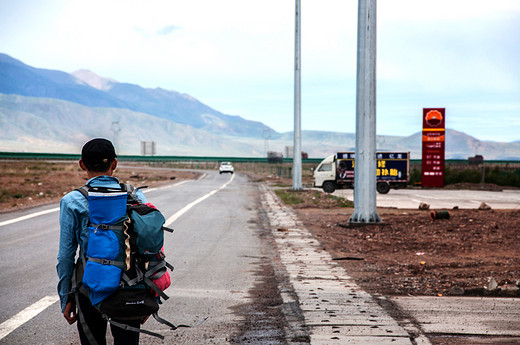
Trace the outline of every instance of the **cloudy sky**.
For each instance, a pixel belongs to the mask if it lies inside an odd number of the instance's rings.
[[[88,69],[101,76],[153,88],[157,87],[189,94],[221,112],[263,122],[279,132],[291,131],[293,126],[294,44],[294,0],[288,0],[146,0],[0,0],[0,51],[32,66],[72,72],[78,69]],[[436,0],[379,0],[378,4],[377,69],[377,134],[409,135],[421,130],[422,107],[446,107],[446,127],[465,132],[481,140],[509,141],[520,140],[520,0]],[[357,0],[302,0],[302,128],[330,131],[355,132],[355,100]]]

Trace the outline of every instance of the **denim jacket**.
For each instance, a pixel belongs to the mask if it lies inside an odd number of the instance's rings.
[[[68,299],[68,295],[71,290],[71,281],[78,245],[83,253],[86,253],[86,246],[88,238],[88,232],[87,230],[89,217],[88,202],[86,198],[78,191],[72,191],[62,198],[60,204],[60,215],[59,219],[60,225],[60,237],[59,248],[56,267],[59,279],[58,286],[58,293],[60,298],[62,313],[64,310]],[[119,188],[119,180],[115,177],[107,176],[103,175],[92,178],[87,183],[87,185],[99,187]],[[138,191],[137,195],[143,203],[147,201],[142,191]]]

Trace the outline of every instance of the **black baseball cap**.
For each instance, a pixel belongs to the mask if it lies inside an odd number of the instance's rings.
[[[105,164],[112,161],[113,159],[117,157],[115,151],[114,147],[110,141],[106,139],[101,138],[97,138],[91,140],[84,145],[82,149],[81,158],[85,164],[97,165],[95,164]]]

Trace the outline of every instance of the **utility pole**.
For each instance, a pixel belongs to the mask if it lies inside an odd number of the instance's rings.
[[[302,190],[302,169],[301,146],[301,0],[296,0],[295,17],[295,62],[294,85],[294,134],[293,172],[293,185],[292,190]]]
[[[269,147],[269,140],[271,137],[271,133],[270,135],[271,130],[269,129],[264,129],[263,131],[264,145],[265,157],[268,157]]]
[[[354,202],[355,210],[348,222],[356,223],[374,223],[382,221],[377,213],[376,200],[376,4],[376,0],[358,0],[358,32],[357,55],[357,77],[356,100],[356,147],[354,189]]]

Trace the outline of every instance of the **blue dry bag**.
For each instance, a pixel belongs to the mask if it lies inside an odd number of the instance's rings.
[[[89,235],[88,239],[87,258],[83,279],[83,284],[88,288],[91,301],[93,305],[97,305],[114,292],[118,288],[124,263],[123,222],[126,218],[126,209],[127,193],[123,192],[105,193],[89,192],[88,197],[90,224],[88,230]]]

